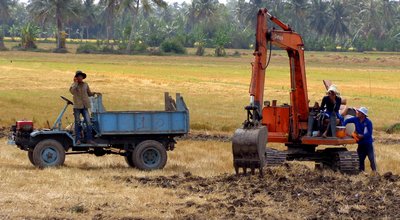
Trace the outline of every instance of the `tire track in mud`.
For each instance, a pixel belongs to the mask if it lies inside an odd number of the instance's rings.
[[[195,176],[188,172],[181,175],[149,177],[138,177],[132,176],[124,177],[116,176],[112,178],[116,181],[121,181],[133,187],[142,186],[149,186],[174,190],[178,197],[183,199],[190,195],[205,199],[205,204],[190,200],[183,203],[167,204],[172,208],[176,208],[176,214],[185,218],[196,219],[213,210],[221,214],[218,218],[233,218],[246,219],[297,216],[297,218],[315,219],[320,218],[354,218],[359,219],[381,217],[392,219],[400,218],[400,213],[398,209],[400,205],[400,177],[389,172],[383,175],[367,176],[351,176],[330,172],[324,172],[314,171],[302,164],[287,164],[279,168],[267,168],[264,177],[254,176],[238,176],[226,174],[208,178]],[[273,207],[276,213],[265,207]],[[193,214],[193,207],[198,214]]]

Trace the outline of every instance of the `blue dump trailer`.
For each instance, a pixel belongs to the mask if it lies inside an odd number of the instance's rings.
[[[107,154],[117,154],[125,157],[126,162],[129,166],[144,170],[162,169],[166,165],[167,159],[167,151],[172,151],[175,147],[176,142],[174,138],[186,135],[189,131],[189,111],[183,98],[177,93],[175,101],[168,93],[165,93],[165,110],[161,111],[106,111],[103,105],[101,94],[91,98],[92,107],[91,114],[92,135],[94,138],[95,143],[87,144],[84,138],[78,145],[75,139],[74,125],[69,126],[65,129],[62,128],[62,118],[69,105],[74,105],[71,101],[64,97],[61,97],[66,103],[51,129],[45,129],[35,130],[32,121],[18,121],[11,128],[11,132],[9,138],[9,143],[17,146],[23,150],[28,151],[28,158],[33,165],[40,168],[63,165],[65,160],[65,156],[69,154],[93,154],[97,156],[103,156]],[[88,131],[87,126],[82,119],[80,124],[82,132],[81,136],[85,137]]]

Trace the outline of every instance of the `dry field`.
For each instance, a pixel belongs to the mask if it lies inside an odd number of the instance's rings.
[[[314,171],[311,163],[291,163],[286,166],[269,170],[264,178],[233,176],[231,149],[230,143],[216,140],[180,140],[175,151],[168,153],[169,160],[164,170],[152,172],[142,172],[128,167],[122,157],[116,156],[95,157],[90,155],[68,156],[64,168],[37,170],[30,165],[26,153],[5,144],[5,139],[0,139],[0,219],[133,219],[137,218],[154,219],[165,218],[194,219],[213,218],[217,219],[276,218],[292,219],[307,218],[399,218],[400,194],[400,136],[396,134],[389,135],[384,133],[385,128],[400,121],[398,110],[400,106],[400,54],[327,53],[308,52],[306,56],[310,102],[319,101],[324,93],[322,79],[332,79],[352,106],[368,105],[375,128],[377,161],[380,176],[361,175],[355,176],[345,176],[328,171]],[[80,69],[88,73],[88,81],[94,91],[103,92],[106,109],[118,110],[133,109],[163,109],[163,91],[181,92],[190,109],[192,132],[198,133],[230,135],[246,116],[243,107],[248,101],[247,93],[250,74],[251,51],[240,51],[243,56],[222,58],[186,56],[162,56],[87,55],[15,52],[0,52],[0,127],[7,127],[17,119],[33,119],[38,127],[46,127],[46,121],[53,121],[63,105],[60,95],[70,96],[68,90],[75,70]],[[274,51],[266,82],[266,100],[279,99],[278,103],[288,102],[289,81],[287,60],[284,53]],[[67,112],[64,122],[72,122],[72,112]],[[272,147],[283,148],[279,144]],[[386,173],[392,171],[393,175]]]
[[[347,176],[327,171],[314,171],[309,164],[290,163],[286,166],[268,170],[264,178],[243,176],[237,178],[233,173],[230,143],[211,141],[191,141],[185,140],[179,142],[176,150],[169,153],[169,160],[164,170],[149,172],[142,172],[128,167],[121,156],[107,156],[100,158],[87,155],[67,156],[66,165],[60,168],[40,170],[32,167],[27,158],[26,153],[1,143],[0,148],[0,219],[165,219],[267,219],[334,218],[372,218],[376,217],[392,219],[400,217],[398,210],[400,203],[400,179],[398,175],[371,176],[367,175]],[[378,145],[378,164],[384,159],[389,159],[398,166],[398,156],[390,154],[398,151],[398,146],[386,146]],[[382,150],[384,146],[388,151]]]

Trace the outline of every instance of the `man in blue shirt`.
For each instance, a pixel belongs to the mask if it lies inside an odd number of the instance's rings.
[[[372,134],[373,130],[372,122],[368,118],[368,109],[365,107],[361,107],[357,110],[356,117],[349,118],[344,121],[344,125],[351,123],[355,123],[355,133],[356,133],[355,137],[358,143],[357,152],[359,156],[359,163],[360,163],[359,167],[360,171],[365,171],[365,165],[364,163],[367,156],[370,162],[371,168],[376,173],[376,165],[374,153],[373,140]]]

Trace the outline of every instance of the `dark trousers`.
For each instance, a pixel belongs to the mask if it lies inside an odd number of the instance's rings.
[[[367,156],[370,162],[371,168],[374,171],[376,171],[376,164],[374,152],[374,148],[372,143],[370,144],[359,144],[357,150],[357,151],[359,158],[359,167],[360,171],[365,171],[365,160]]]
[[[81,115],[83,116],[86,126],[86,132],[85,136],[87,141],[92,140],[92,128],[90,120],[89,112],[87,108],[79,109],[74,108],[73,111],[74,111],[75,127],[75,132],[76,136],[75,139],[76,141],[81,140],[81,130],[82,128],[80,124],[81,120]]]

